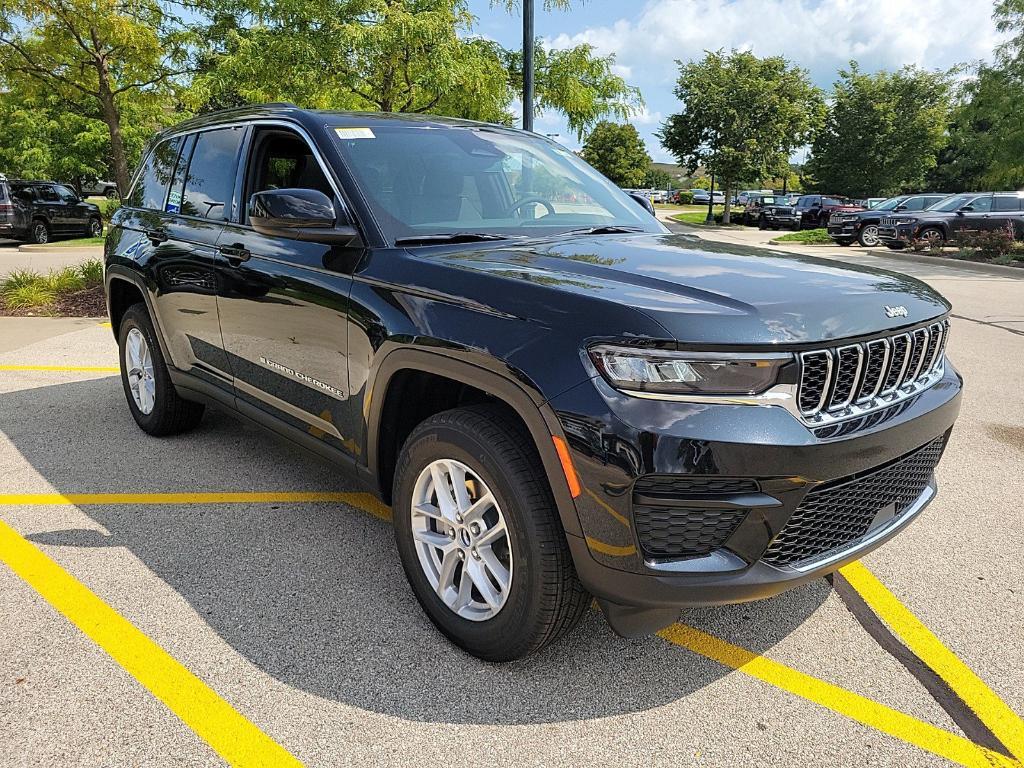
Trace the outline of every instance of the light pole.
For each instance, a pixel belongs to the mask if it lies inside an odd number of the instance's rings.
[[[705,223],[710,224],[714,223],[714,214],[713,210],[714,200],[715,176],[711,175],[711,183],[709,193],[708,213],[707,214]]]
[[[527,131],[533,131],[534,123],[534,0],[523,0],[523,128]]]

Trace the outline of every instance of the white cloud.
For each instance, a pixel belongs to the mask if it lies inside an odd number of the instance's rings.
[[[907,64],[946,69],[956,63],[989,57],[998,40],[988,0],[760,0],[650,0],[635,17],[571,34],[562,33],[549,42],[559,48],[588,42],[602,54],[616,53],[617,65],[641,76],[647,88],[670,85],[676,75],[675,59],[699,58],[705,50],[740,48],[762,56],[780,54],[810,70],[816,82],[826,86],[850,59],[857,59],[866,71],[897,68]]]

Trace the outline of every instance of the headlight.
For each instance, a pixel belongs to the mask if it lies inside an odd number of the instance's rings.
[[[590,349],[589,354],[595,365],[612,386],[623,391],[675,394],[737,395],[752,395],[762,393],[777,383],[779,370],[793,358],[789,353],[739,354],[652,350],[644,350],[627,347],[598,346]]]

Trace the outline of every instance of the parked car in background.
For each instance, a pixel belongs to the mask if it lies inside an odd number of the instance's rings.
[[[917,240],[924,241],[931,245],[941,246],[964,233],[993,231],[1011,228],[1016,239],[1024,239],[1024,211],[1022,207],[1024,193],[1011,191],[962,194],[950,196],[930,208],[919,213],[897,213],[882,218],[878,230],[880,241],[889,248],[900,249]]]
[[[693,190],[693,203],[706,205],[711,202],[716,205],[724,205],[725,201],[724,193],[716,191],[712,194],[707,190]]]
[[[857,242],[866,247],[874,247],[880,244],[878,229],[881,219],[885,214],[893,212],[920,212],[945,199],[948,195],[944,193],[923,193],[915,195],[903,195],[889,198],[867,210],[852,212],[833,212],[828,221],[828,234],[837,243],[845,246]]]
[[[750,225],[756,225],[761,229],[778,229],[783,227],[791,229],[799,229],[800,219],[794,207],[788,204],[788,198],[772,194],[772,195],[758,193],[750,196],[743,212],[743,223]]]
[[[0,238],[9,238],[40,244],[48,243],[55,235],[100,237],[103,232],[101,214],[97,205],[83,201],[70,187],[52,182],[44,181],[8,180],[0,175]]]
[[[81,194],[83,197],[96,196],[102,196],[111,199],[117,199],[119,195],[116,183],[112,181],[97,180],[94,182],[81,185]]]
[[[758,190],[744,190],[739,192],[733,199],[734,204],[746,206],[751,196],[755,195],[774,194],[773,190],[767,189],[762,189]]]
[[[801,219],[801,228],[824,228],[834,212],[850,212],[864,210],[863,206],[858,205],[845,197],[811,194],[799,196],[794,206]]]

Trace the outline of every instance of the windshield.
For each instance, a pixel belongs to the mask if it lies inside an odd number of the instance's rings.
[[[509,236],[537,236],[595,227],[625,227],[660,233],[663,228],[638,204],[590,166],[559,145],[539,137],[486,126],[376,125],[371,128],[338,127],[335,131],[337,144],[384,233],[391,241],[440,234],[481,233]]]
[[[893,210],[907,198],[901,197],[895,197],[884,200],[873,206],[872,210]]]
[[[932,206],[928,210],[944,212],[951,212],[959,209],[965,205],[976,196],[969,195],[958,195],[947,198]]]

